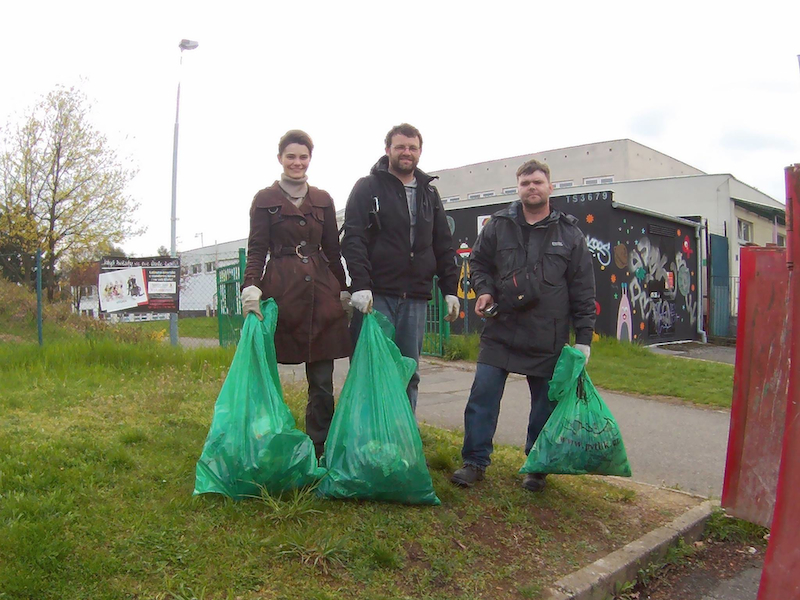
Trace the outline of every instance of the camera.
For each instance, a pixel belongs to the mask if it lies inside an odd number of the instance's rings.
[[[498,304],[494,303],[489,306],[483,309],[483,315],[488,318],[492,318],[496,316],[498,312]]]

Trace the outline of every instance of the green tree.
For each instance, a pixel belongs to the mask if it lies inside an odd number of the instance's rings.
[[[20,252],[43,249],[43,275],[49,299],[53,299],[56,288],[57,267],[61,264],[75,263],[94,249],[120,243],[127,237],[141,233],[132,216],[138,205],[125,191],[136,171],[125,165],[103,135],[91,123],[89,117],[91,107],[84,93],[74,88],[58,87],[40,100],[23,117],[20,123],[5,127],[0,164],[2,175],[2,214],[0,220],[0,248],[18,248]],[[11,219],[20,219],[24,226],[16,230],[7,226]]]
[[[170,256],[170,252],[168,248],[163,245],[158,247],[157,251],[157,255],[161,257],[168,257]]]

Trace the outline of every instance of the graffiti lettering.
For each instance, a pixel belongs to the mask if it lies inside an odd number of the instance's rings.
[[[677,318],[675,306],[666,301],[674,302],[679,294],[684,296],[691,325],[694,326],[697,320],[696,311],[697,304],[691,290],[691,275],[683,254],[679,250],[675,255],[675,259],[670,265],[670,271],[667,270],[668,256],[661,253],[660,248],[653,246],[647,236],[643,236],[636,244],[636,248],[629,252],[628,268],[634,275],[629,285],[631,303],[639,309],[642,319],[647,320],[652,314],[657,331],[664,331],[673,326]],[[650,281],[665,282],[662,300],[658,294],[648,294],[645,288]],[[676,284],[670,285],[669,272],[674,273],[673,278],[677,279]],[[664,309],[664,305],[669,305],[669,310]]]
[[[602,266],[607,266],[610,264],[612,256],[611,255],[611,245],[607,242],[605,243],[591,236],[587,236],[587,245],[589,250]]]
[[[657,335],[661,335],[665,333],[673,330],[677,316],[674,304],[665,300],[653,301],[651,315]]]

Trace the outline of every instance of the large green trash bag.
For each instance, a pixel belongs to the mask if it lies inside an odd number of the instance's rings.
[[[585,356],[578,350],[566,345],[561,353],[549,385],[549,399],[558,403],[534,444],[520,473],[583,474],[613,475],[631,477],[631,470],[619,428],[612,414],[598,393],[585,369]]]
[[[337,405],[325,447],[323,461],[328,471],[317,488],[318,494],[324,497],[373,500],[413,504],[439,505],[427,467],[418,428],[406,392],[407,385],[416,368],[415,360],[403,356],[392,340],[393,330],[387,318],[377,311],[364,316],[362,327],[346,380]]]
[[[246,318],[231,366],[217,399],[209,432],[200,458],[197,464],[194,494],[217,493],[236,499],[260,495],[262,487],[272,494],[313,483],[325,473],[318,467],[312,440],[296,428],[294,419],[285,403],[278,373],[274,342],[278,308],[273,298],[261,303],[263,322],[251,313]]]

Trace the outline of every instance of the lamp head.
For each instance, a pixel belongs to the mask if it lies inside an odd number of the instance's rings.
[[[191,50],[195,49],[200,45],[197,41],[185,39],[182,39],[179,45],[181,51],[186,50]]]

